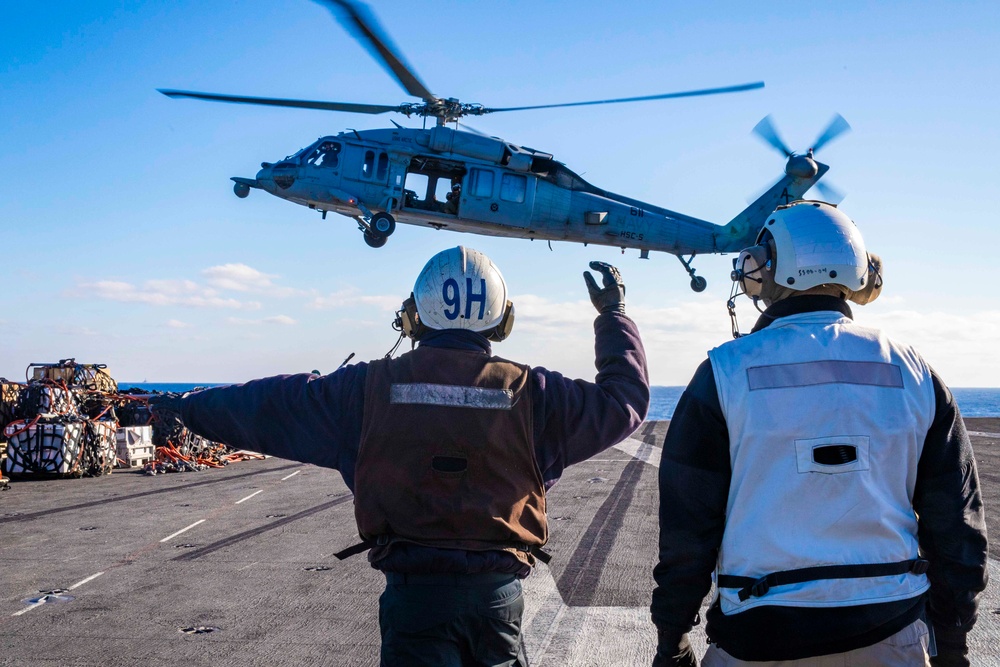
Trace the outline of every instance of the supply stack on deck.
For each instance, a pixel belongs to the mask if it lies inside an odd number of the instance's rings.
[[[148,474],[164,472],[191,471],[222,467],[231,462],[261,456],[236,451],[224,445],[204,439],[187,430],[180,421],[167,413],[154,417],[147,403],[148,393],[132,389],[119,393],[117,384],[103,364],[77,364],[74,359],[65,359],[55,363],[33,363],[28,366],[25,384],[0,379],[0,453],[6,452],[0,470],[12,476],[47,476],[68,477],[97,476],[110,473],[114,467],[141,468]],[[6,478],[0,478],[0,487],[6,487]]]
[[[11,475],[97,476],[110,473],[116,463],[115,434],[118,426],[114,408],[114,397],[118,387],[103,365],[78,364],[71,358],[52,364],[30,364],[26,373],[27,383],[20,386],[15,418],[6,425],[3,432],[8,440],[7,457],[4,468]]]
[[[0,489],[6,488],[7,481],[3,474],[6,470],[7,444],[7,439],[4,433],[4,426],[20,418],[19,410],[20,398],[23,385],[0,378]]]

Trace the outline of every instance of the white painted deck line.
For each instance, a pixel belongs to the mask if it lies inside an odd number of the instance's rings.
[[[21,610],[12,614],[12,616],[19,616],[28,612],[46,603],[43,600],[28,606]]]
[[[996,438],[1000,438],[1000,433],[995,433],[975,431],[966,431],[970,436],[974,436]]]
[[[180,535],[189,530],[206,521],[204,518],[168,536],[160,540],[161,543],[166,542],[175,537]]]
[[[280,479],[282,480],[279,481],[285,481],[293,477],[301,472],[300,470],[296,470],[296,471]]]
[[[103,572],[98,572],[70,586],[67,590],[73,590],[101,576],[105,573]]]
[[[240,500],[235,502],[235,504],[240,504],[259,494],[263,492],[263,489],[255,492],[245,497]]]
[[[658,468],[660,463],[662,450],[649,444],[630,437],[614,446],[614,448],[628,454],[634,458]]]

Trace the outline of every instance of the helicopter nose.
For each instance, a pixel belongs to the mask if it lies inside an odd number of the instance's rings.
[[[257,177],[258,181],[275,186],[282,190],[287,189],[293,185],[296,179],[298,168],[294,162],[280,162],[273,165],[266,163],[262,163],[262,169],[258,172]]]

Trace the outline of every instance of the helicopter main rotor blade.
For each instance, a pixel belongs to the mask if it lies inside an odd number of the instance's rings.
[[[170,98],[189,98],[222,102],[309,109],[332,111],[340,111],[370,114],[378,114],[400,110],[399,106],[314,101],[227,95],[208,93],[162,89],[157,90]]]
[[[753,129],[752,132],[783,154],[786,157],[791,157],[793,153],[782,140],[778,134],[774,125],[770,114],[762,119]]]
[[[542,105],[501,108],[484,108],[481,113],[487,113],[528,110],[567,107],[604,104],[622,103],[711,95],[738,92],[756,89],[764,87],[763,81],[735,86],[688,91],[647,96],[591,101]]]
[[[842,134],[851,130],[849,123],[838,113],[834,115],[830,122],[826,128],[817,139],[812,148],[814,152],[818,152],[820,148]]]
[[[410,95],[429,101],[437,99],[420,80],[412,68],[405,63],[399,51],[381,29],[377,20],[364,4],[348,0],[316,0],[331,9],[340,22],[365,46],[368,51],[380,61]]]

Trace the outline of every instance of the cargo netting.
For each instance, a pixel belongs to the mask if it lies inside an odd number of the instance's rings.
[[[186,429],[178,419],[153,414],[147,402],[151,393],[133,388],[122,392],[103,364],[78,364],[71,358],[52,364],[32,364],[27,367],[25,384],[0,379],[0,454],[6,446],[6,457],[0,470],[14,476],[52,476],[75,477],[108,475],[115,467],[142,468],[147,474],[202,470],[222,467],[233,461],[264,457],[255,454],[239,452],[225,445],[207,440]]]

